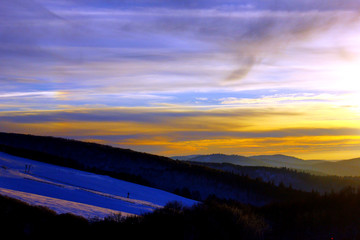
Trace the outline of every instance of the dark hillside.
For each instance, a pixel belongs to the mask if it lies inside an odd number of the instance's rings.
[[[179,161],[175,161],[169,158],[112,147],[93,143],[89,143],[59,138],[17,134],[4,133],[0,133],[0,147],[1,151],[20,156],[33,159],[76,168],[83,170],[104,173],[127,180],[132,178],[141,182],[146,183],[150,186],[176,193],[199,200],[205,199],[210,195],[215,195],[221,198],[235,199],[244,203],[250,203],[256,205],[262,205],[274,201],[284,201],[294,198],[302,198],[307,197],[307,193],[294,190],[283,187],[279,188],[269,183],[265,183],[259,180],[253,180],[248,177],[217,170],[202,166],[193,165]]]
[[[90,221],[70,214],[62,214],[58,215],[54,212],[42,207],[32,206],[17,200],[0,196],[0,223],[3,236],[9,236],[22,239],[111,239],[115,238],[126,239],[212,239],[281,240],[293,239],[298,240],[324,240],[337,239],[341,240],[360,239],[360,204],[360,193],[351,187],[338,193],[321,196],[313,194],[307,199],[296,199],[286,202],[270,204],[262,207],[256,207],[242,204],[236,201],[220,199],[214,197],[206,199],[203,203],[189,207],[184,207],[179,203],[175,202],[169,203],[165,207],[144,215],[125,218],[120,215],[112,215],[103,220],[99,219]]]
[[[70,214],[57,214],[53,211],[47,208],[39,206],[32,206],[24,202],[11,198],[0,195],[0,230],[1,228],[2,239],[70,239],[81,239],[88,227],[88,221],[81,217]]]

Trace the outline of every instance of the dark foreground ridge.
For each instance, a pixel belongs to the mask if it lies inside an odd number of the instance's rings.
[[[165,190],[198,200],[203,200],[212,195],[214,195],[220,198],[236,200],[245,204],[250,204],[259,206],[276,201],[283,201],[294,199],[308,198],[310,194],[283,186],[277,187],[273,184],[264,182],[259,179],[252,179],[246,176],[242,176],[211,168],[173,160],[168,158],[150,154],[93,143],[84,142],[60,138],[7,133],[0,133],[0,151],[26,158],[98,173],[105,174],[118,178]]]
[[[360,193],[350,188],[339,193],[322,196],[314,195],[307,200],[296,200],[259,207],[244,205],[236,201],[222,200],[213,197],[199,204],[189,208],[183,207],[180,203],[172,202],[168,204],[163,208],[144,215],[125,218],[120,215],[113,215],[103,219],[93,219],[89,220],[70,214],[58,214],[44,207],[32,206],[17,200],[6,197],[0,196],[0,223],[3,236],[10,236],[16,239],[114,239],[163,239],[188,240],[192,239],[199,240],[205,239],[210,240],[242,239],[251,240],[287,240],[291,239],[322,240],[339,239],[337,240],[360,239],[359,229],[360,225],[360,204]]]

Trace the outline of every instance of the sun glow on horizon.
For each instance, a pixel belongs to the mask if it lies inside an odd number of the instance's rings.
[[[357,60],[349,62],[341,66],[336,66],[334,72],[334,76],[337,80],[332,82],[332,87],[341,91],[345,92],[342,99],[339,99],[338,104],[351,107],[356,113],[360,113],[360,60],[358,57]]]
[[[305,157],[309,159],[321,157],[332,159],[344,156],[360,156],[360,14],[360,2],[336,1],[336,4],[319,4],[314,1],[281,1],[275,5],[254,3],[249,8],[247,1],[196,1],[191,4],[179,4],[174,1],[157,1],[155,8],[151,1],[136,1],[135,5],[127,1],[58,1],[43,0],[34,2],[4,0],[3,6],[7,14],[0,14],[0,34],[0,63],[0,131],[60,136],[109,144],[157,154],[174,155],[218,152],[244,154],[280,153]]]

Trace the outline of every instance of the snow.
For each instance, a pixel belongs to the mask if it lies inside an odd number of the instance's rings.
[[[95,217],[99,218],[103,218],[109,215],[121,213],[122,216],[128,216],[132,214],[130,214],[119,211],[115,211],[110,209],[98,207],[91,205],[80,203],[70,201],[47,197],[41,195],[24,192],[2,188],[0,188],[0,194],[4,195],[21,200],[22,201],[30,203],[34,205],[38,205],[45,206],[51,209],[60,214],[63,213],[71,213],[82,216],[89,219]]]
[[[162,207],[170,201],[177,201],[181,202],[186,206],[190,206],[198,202],[168,192],[112,178],[104,175],[100,175],[64,167],[48,164],[14,156],[0,152],[0,194],[9,196],[36,205],[43,205],[59,213],[64,213],[68,212],[89,218],[98,217],[102,218],[109,214],[120,212],[123,216],[134,215],[139,215]],[[29,173],[25,173],[25,165],[31,165],[31,169]]]

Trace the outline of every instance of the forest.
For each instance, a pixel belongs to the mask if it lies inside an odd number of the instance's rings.
[[[262,181],[273,183],[277,186],[281,185],[308,192],[315,191],[322,193],[330,192],[334,191],[335,192],[339,191],[348,186],[356,187],[360,185],[360,177],[341,176],[329,175],[319,175],[300,170],[283,167],[273,167],[251,166],[242,166],[229,163],[212,163],[192,162],[190,163],[193,164],[204,166],[228,172],[242,176],[247,176],[253,179],[258,179]]]
[[[314,194],[307,200],[295,200],[279,203],[275,203],[260,207],[243,204],[237,201],[220,199],[213,196],[192,207],[183,207],[179,202],[170,202],[165,207],[143,215],[125,218],[120,215],[112,215],[104,219],[87,219],[70,214],[58,214],[44,207],[34,206],[6,197],[0,196],[0,223],[2,227],[2,235],[16,237],[23,239],[49,239],[55,236],[61,238],[79,238],[84,239],[88,238],[109,239],[117,238],[122,239],[236,239],[257,240],[318,239],[360,239],[360,204],[360,191],[351,187],[338,193],[322,195]]]

